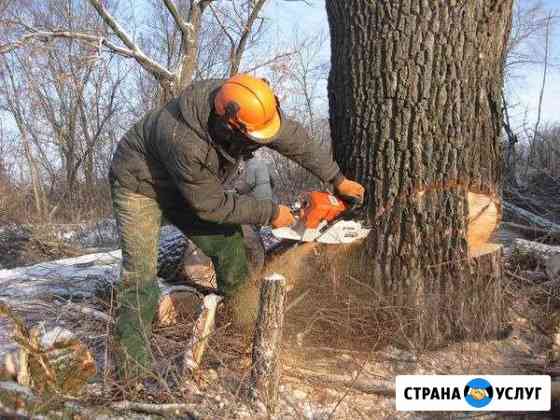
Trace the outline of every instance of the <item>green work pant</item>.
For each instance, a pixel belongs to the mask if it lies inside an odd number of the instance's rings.
[[[121,242],[122,258],[121,281],[117,290],[117,301],[118,305],[115,335],[118,353],[118,370],[121,375],[142,375],[144,369],[149,367],[152,360],[149,349],[149,341],[160,294],[156,278],[160,229],[163,217],[175,225],[211,259],[214,265],[219,290],[226,296],[232,296],[248,277],[248,267],[241,226],[215,224],[203,221],[186,209],[167,208],[156,200],[128,190],[115,183],[111,188],[113,207]]]

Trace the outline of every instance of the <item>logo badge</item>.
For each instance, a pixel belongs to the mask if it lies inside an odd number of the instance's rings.
[[[494,394],[492,385],[486,380],[481,378],[475,378],[468,382],[464,389],[464,397],[468,404],[476,408],[481,408],[487,406],[492,400]]]
[[[549,411],[551,406],[551,377],[547,375],[477,375],[396,375],[395,397],[396,409],[400,411],[521,411]]]

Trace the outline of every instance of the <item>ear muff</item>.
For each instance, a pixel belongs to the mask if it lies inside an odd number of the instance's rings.
[[[243,132],[246,132],[246,127],[243,123],[239,121],[238,114],[240,110],[240,107],[238,103],[234,101],[229,101],[226,105],[224,110],[225,112],[223,117],[227,123],[237,128]]]
[[[229,120],[232,119],[234,120],[237,119],[237,115],[239,112],[240,108],[236,101],[229,101],[225,107],[225,112],[224,117]]]

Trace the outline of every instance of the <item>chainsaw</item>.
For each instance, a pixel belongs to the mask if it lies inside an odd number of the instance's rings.
[[[360,207],[357,201],[349,199],[343,199],[327,192],[315,191],[304,193],[298,203],[291,208],[298,214],[295,223],[288,227],[277,228],[272,230],[272,234],[277,238],[303,242],[316,242],[328,244],[341,244],[350,243],[366,237],[371,230],[361,222],[358,214]]]

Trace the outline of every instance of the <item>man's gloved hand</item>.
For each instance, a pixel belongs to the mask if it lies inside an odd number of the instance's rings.
[[[278,205],[278,211],[276,215],[272,220],[271,223],[274,228],[288,227],[295,223],[295,219],[289,207],[282,205]]]
[[[356,200],[359,204],[363,203],[365,190],[362,185],[354,181],[352,181],[346,178],[344,178],[335,185],[335,190],[338,195]]]

